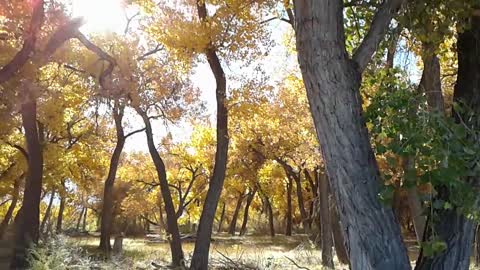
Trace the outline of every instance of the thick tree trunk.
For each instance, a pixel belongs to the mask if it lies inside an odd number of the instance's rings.
[[[330,208],[332,228],[334,244],[335,249],[337,257],[340,263],[347,265],[351,264],[350,263],[347,250],[346,247],[341,224],[339,219],[338,212],[336,205],[333,205]],[[332,203],[333,204],[333,200]]]
[[[55,190],[52,190],[48,205],[44,215],[43,219],[41,223],[40,230],[40,234],[46,233],[44,231],[46,223],[48,222],[50,218],[51,210],[53,204],[55,193],[56,193]]]
[[[231,235],[235,235],[237,221],[238,217],[244,197],[244,193],[243,192],[239,194],[234,212],[232,216],[231,223],[230,222],[228,233]]]
[[[242,225],[240,231],[240,236],[246,235],[245,234],[247,229],[247,225],[249,216],[249,209],[252,202],[256,194],[257,190],[256,188],[249,192],[246,203],[244,211],[243,220]]]
[[[222,226],[224,221],[225,215],[226,205],[224,201],[222,208],[222,210],[218,226],[218,228],[217,232],[220,233],[222,230]]]
[[[13,215],[13,213],[17,205],[20,189],[21,177],[15,180],[13,188],[12,200],[11,201],[9,207],[6,212],[1,224],[0,225],[0,239],[2,239],[7,229],[11,219]]]
[[[212,177],[210,181],[199,224],[197,234],[197,238],[191,263],[191,270],[208,270],[208,265],[209,251],[214,219],[219,199],[222,191],[225,178],[228,155],[229,138],[228,129],[228,114],[226,93],[227,85],[224,71],[222,67],[216,51],[212,48],[208,48],[205,53],[208,62],[214,75],[216,82],[216,101],[217,107],[216,140],[216,147],[215,162]],[[203,22],[207,22],[207,10],[204,1],[197,0],[197,4],[199,16]]]
[[[290,236],[292,235],[292,231],[293,223],[292,225],[293,214],[292,199],[292,195],[293,181],[291,177],[286,177],[288,178],[287,187],[287,191],[286,198],[287,202],[286,217],[286,229],[285,234],[286,236]]]
[[[467,270],[469,267],[475,228],[474,222],[463,215],[457,214],[457,209],[440,210],[435,210],[435,219],[429,218],[429,224],[428,228],[434,228],[436,237],[447,244],[447,249],[443,252],[433,257],[428,257],[424,255],[422,250],[417,261],[416,269],[421,270],[445,270],[450,269]],[[458,66],[458,72],[457,81],[454,92],[454,101],[462,105],[468,106],[467,115],[454,112],[454,117],[457,121],[461,121],[475,130],[478,129],[478,122],[470,122],[470,113],[474,113],[476,117],[480,115],[480,72],[480,17],[475,15],[471,19],[471,26],[466,30],[460,34],[457,40]],[[448,200],[449,196],[449,191],[447,187],[438,187],[438,199]],[[478,185],[478,179],[464,179],[476,185]],[[430,238],[432,231],[428,229],[426,239]]]
[[[110,161],[110,165],[108,175],[104,185],[103,204],[101,215],[100,242],[99,247],[108,258],[112,248],[110,240],[112,231],[114,208],[114,200],[113,193],[114,185],[122,151],[126,140],[122,123],[124,111],[124,106],[115,101],[115,104],[113,110],[113,116],[116,128],[116,137],[117,141]]]
[[[329,185],[328,180],[325,174],[320,175],[319,190],[320,205],[319,214],[320,220],[322,224],[321,229],[321,236],[322,262],[322,266],[329,268],[334,268],[333,259],[332,249],[333,245],[333,241],[332,224],[330,216],[330,200]]]
[[[28,156],[28,174],[26,179],[21,214],[16,225],[15,248],[15,253],[11,267],[12,269],[23,268],[27,266],[26,254],[29,247],[32,243],[37,243],[39,238],[39,229],[40,203],[43,173],[43,157],[40,133],[37,127],[37,106],[36,99],[33,94],[29,93],[29,90],[25,90],[26,93],[24,102],[21,108],[22,122],[25,134]]]
[[[403,0],[388,0],[383,2],[373,20],[368,34],[351,59],[346,51],[343,14],[343,0],[322,1],[306,0],[308,1],[295,1],[296,33],[298,57],[317,134],[334,194],[338,205],[341,222],[345,229],[352,270],[386,269],[397,270],[410,269],[407,252],[402,240],[400,228],[391,208],[383,206],[378,199],[380,177],[377,165],[370,143],[368,132],[362,114],[362,99],[360,93],[361,75],[379,43],[383,38],[390,22]]]
[[[145,112],[137,108],[137,111],[142,118],[146,128],[145,132],[146,132],[148,148],[156,169],[159,180],[160,188],[167,218],[167,226],[166,230],[168,235],[171,236],[170,245],[173,266],[179,266],[183,267],[185,263],[178,224],[177,217],[168,182],[166,168],[162,159],[156,148],[153,136],[153,132],[150,120]]]

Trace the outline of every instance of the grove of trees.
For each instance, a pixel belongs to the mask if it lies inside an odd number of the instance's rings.
[[[0,268],[29,269],[33,250],[61,234],[72,236],[93,234],[98,241],[98,252],[108,261],[114,252],[112,241],[127,237],[144,237],[154,229],[162,231],[170,249],[172,268],[208,270],[212,239],[221,234],[245,237],[257,235],[306,235],[321,251],[322,267],[335,268],[336,261],[354,270],[435,270],[470,269],[471,263],[480,264],[479,190],[480,184],[480,2],[471,0],[118,0],[126,14],[121,31],[84,31],[88,20],[72,16],[72,0],[0,0],[0,244],[13,252],[8,256],[0,255]],[[184,238],[195,239],[192,254],[185,251]]]

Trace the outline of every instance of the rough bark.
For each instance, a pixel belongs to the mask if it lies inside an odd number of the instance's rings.
[[[350,263],[347,250],[346,247],[341,224],[339,219],[338,212],[336,205],[332,205],[331,208],[331,218],[333,238],[334,242],[334,246],[336,253],[338,259],[340,263],[347,265],[351,264]]]
[[[285,234],[286,236],[290,236],[292,235],[292,231],[293,223],[292,225],[293,214],[292,199],[292,195],[293,181],[291,177],[287,177],[288,181],[286,186],[287,190],[286,197],[287,203],[287,207],[285,216],[286,220],[286,227]]]
[[[0,239],[2,239],[7,229],[11,219],[13,215],[13,213],[17,205],[18,200],[20,191],[20,187],[21,179],[23,176],[21,177],[16,179],[14,183],[12,197],[10,204],[0,225]]]
[[[477,225],[475,236],[475,265],[476,267],[480,266],[480,225]]]
[[[28,174],[25,183],[25,187],[22,205],[22,209],[16,223],[15,248],[14,255],[11,266],[12,269],[20,268],[21,269],[27,267],[26,253],[29,246],[33,243],[37,243],[39,236],[39,221],[40,211],[39,207],[41,198],[41,193],[43,173],[43,157],[40,133],[37,126],[37,102],[35,97],[28,89],[24,89],[25,99],[21,108],[22,122],[25,134],[28,156]]]
[[[113,190],[121,154],[126,140],[122,123],[124,112],[124,106],[117,101],[116,100],[113,109],[113,114],[116,130],[116,143],[110,162],[108,175],[104,185],[103,204],[101,215],[100,242],[99,247],[104,253],[108,257],[112,248],[110,240],[112,232],[112,228],[114,205]]]
[[[467,270],[469,267],[475,228],[474,222],[463,215],[457,213],[457,209],[442,209],[434,211],[435,219],[429,218],[429,224],[428,228],[435,228],[436,238],[447,243],[447,249],[443,252],[433,257],[424,256],[422,249],[415,269],[424,270],[445,270],[450,269]],[[471,26],[458,36],[457,43],[458,65],[458,74],[454,92],[454,101],[467,106],[467,115],[463,115],[454,111],[454,117],[456,121],[462,122],[470,128],[477,129],[479,128],[478,118],[480,114],[480,21],[480,17],[474,13],[471,19]],[[437,199],[448,200],[449,196],[449,191],[447,187],[436,188],[438,192]],[[464,179],[477,186],[478,179]],[[468,121],[470,112],[474,114],[474,122]],[[433,231],[429,230],[426,233],[425,238],[429,239]]]
[[[214,218],[218,203],[223,187],[226,171],[228,155],[229,136],[228,131],[228,114],[226,94],[227,86],[225,74],[215,49],[209,47],[205,53],[207,60],[214,75],[216,83],[216,101],[217,107],[216,140],[216,146],[215,163],[212,177],[210,181],[199,224],[197,234],[197,238],[191,263],[191,270],[204,270],[208,269],[208,261],[212,230]],[[197,1],[198,12],[201,20],[205,22],[207,18],[207,10],[204,1]]]
[[[333,241],[332,224],[330,216],[330,196],[328,180],[325,174],[322,174],[320,178],[319,187],[320,209],[318,209],[319,213],[320,221],[322,222],[321,231],[321,236],[322,262],[322,266],[329,268],[334,268],[333,259],[332,249],[333,245]]]
[[[232,216],[231,223],[230,222],[228,233],[231,235],[235,235],[237,221],[238,217],[244,197],[244,193],[243,192],[239,194],[234,212]]]
[[[242,224],[240,231],[240,236],[246,235],[245,234],[247,229],[247,225],[249,216],[249,209],[252,202],[256,194],[257,190],[255,187],[253,190],[248,193],[246,204],[244,210],[244,212]]]
[[[143,119],[145,126],[145,132],[146,132],[148,148],[156,169],[159,180],[160,188],[167,218],[167,227],[166,229],[167,233],[171,238],[170,245],[172,260],[172,265],[177,266],[184,267],[184,256],[182,248],[181,241],[176,212],[169,186],[166,169],[164,162],[157,150],[154,142],[152,126],[146,113],[137,107],[137,111]]]
[[[407,253],[401,237],[400,228],[391,208],[383,206],[378,198],[380,180],[378,167],[371,147],[368,132],[362,114],[362,101],[360,93],[361,75],[377,48],[379,43],[384,37],[391,20],[404,0],[386,0],[380,5],[369,27],[369,31],[351,60],[346,50],[343,15],[343,0],[321,1],[307,0],[309,1],[295,1],[296,34],[298,57],[317,134],[334,194],[338,204],[340,217],[349,247],[352,270],[385,269],[410,269]]]
[[[42,221],[40,227],[39,231],[41,235],[42,234],[45,233],[45,226],[48,221],[49,221],[51,213],[51,209],[53,204],[55,194],[55,190],[52,190],[48,205],[46,210]]]

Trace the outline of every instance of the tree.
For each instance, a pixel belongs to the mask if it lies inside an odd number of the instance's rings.
[[[391,20],[404,1],[398,0],[389,0],[380,5],[370,25],[369,31],[351,58],[346,51],[343,17],[343,1],[325,1],[321,2],[303,1],[294,3],[296,40],[299,61],[317,133],[333,192],[339,205],[341,222],[346,230],[346,238],[348,243],[352,269],[410,269],[406,250],[403,245],[398,224],[395,219],[392,210],[381,205],[377,196],[379,189],[379,171],[370,145],[368,133],[362,114],[362,100],[359,92],[362,74],[380,42],[384,38]],[[383,232],[381,236],[377,234],[378,230]]]

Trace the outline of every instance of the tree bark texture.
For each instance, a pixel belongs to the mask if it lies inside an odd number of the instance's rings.
[[[340,218],[349,247],[352,270],[388,269],[395,270],[411,269],[406,249],[403,243],[399,226],[391,208],[383,206],[378,199],[380,178],[377,164],[370,143],[369,136],[362,113],[362,101],[360,93],[361,75],[388,29],[389,24],[404,0],[386,0],[379,6],[366,36],[351,59],[346,51],[343,15],[343,1],[339,0],[318,1],[312,0],[294,2],[296,22],[296,34],[298,57],[317,134],[335,198],[338,204]]]

